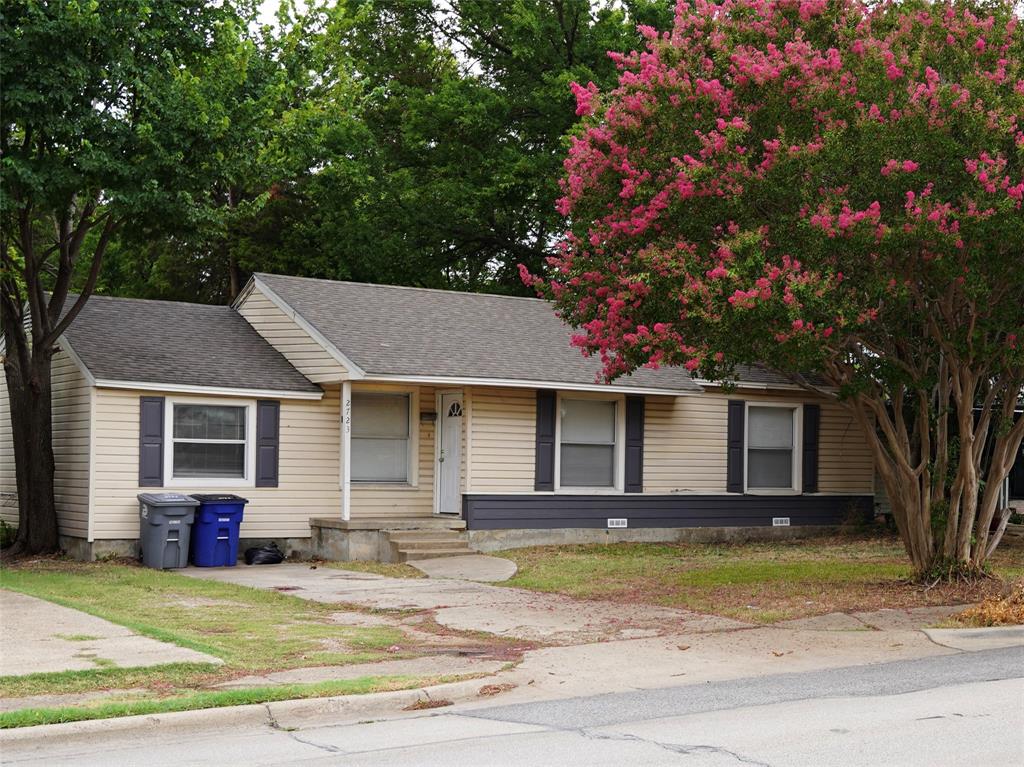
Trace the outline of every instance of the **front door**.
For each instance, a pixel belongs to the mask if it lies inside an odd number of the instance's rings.
[[[440,394],[438,411],[440,423],[437,432],[437,475],[436,512],[446,514],[461,514],[460,475],[462,439],[463,407],[461,392]]]

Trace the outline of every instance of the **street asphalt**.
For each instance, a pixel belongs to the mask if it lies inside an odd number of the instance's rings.
[[[872,665],[502,706],[458,706],[376,721],[290,729],[267,724],[254,726],[114,731],[5,742],[1,762],[12,765],[115,765],[155,767],[166,765],[305,765],[428,766],[527,765],[695,765],[699,767],[747,765],[940,767],[946,765],[998,767],[1024,764],[1024,648],[1015,647]]]
[[[473,713],[482,718],[566,729],[612,725],[623,722],[637,722],[671,715],[684,715],[812,699],[899,695],[942,687],[1024,677],[1024,647],[1010,647],[995,650],[874,665],[841,668],[814,672],[782,674],[707,684],[610,694],[499,707]]]

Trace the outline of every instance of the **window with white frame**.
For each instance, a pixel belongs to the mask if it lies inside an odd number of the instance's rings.
[[[376,393],[354,393],[352,397],[351,436],[351,479],[357,482],[409,482],[410,452],[410,396],[406,394]]]
[[[798,408],[791,407],[761,406],[750,404],[747,409],[746,482],[747,490],[784,491],[796,491],[796,462]]]
[[[247,478],[248,453],[249,406],[219,405],[173,402],[171,422],[172,453],[171,460],[171,479],[210,479],[243,480]]]
[[[561,398],[560,403],[559,487],[611,488],[616,486],[616,433],[616,402],[606,400]]]

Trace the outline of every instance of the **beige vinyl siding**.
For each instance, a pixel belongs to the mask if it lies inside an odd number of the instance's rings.
[[[10,524],[17,525],[18,519],[17,494],[14,457],[12,427],[10,413],[10,407],[6,377],[0,370],[0,519]]]
[[[841,494],[872,494],[874,490],[874,459],[862,430],[851,413],[840,405],[832,402],[822,403],[819,437],[819,492]]]
[[[237,308],[239,312],[259,334],[278,350],[294,367],[315,383],[336,382],[347,379],[348,375],[344,367],[302,328],[255,287]]]
[[[795,393],[737,391],[729,395],[713,390],[699,396],[678,398],[648,397],[646,403],[644,463],[644,493],[692,492],[723,493],[726,487],[726,462],[727,401],[731,399],[741,399],[754,403],[758,401],[805,403],[813,400]],[[821,420],[819,436],[819,492],[834,494],[873,494],[873,461],[865,439],[851,415],[835,402],[821,402]]]
[[[472,451],[471,462],[470,492],[513,493],[534,492],[534,478],[536,411],[536,392],[531,389],[506,389],[474,387],[470,394],[471,402],[469,447]]]
[[[276,537],[308,537],[310,517],[341,517],[341,503],[339,482],[340,430],[340,394],[338,386],[327,387],[323,400],[281,400],[280,427],[279,488],[231,487],[197,487],[200,492],[231,492],[249,498],[240,535],[249,538]],[[96,419],[93,535],[99,539],[135,538],[138,534],[138,508],[136,495],[141,492],[159,492],[160,488],[138,488],[139,396],[166,396],[171,399],[178,395],[126,390],[98,389],[96,397]],[[179,493],[190,488],[174,487]],[[225,403],[238,399],[225,397]]]
[[[53,447],[55,462],[55,493],[59,532],[64,535],[84,538],[88,536],[89,508],[89,468],[91,387],[78,367],[65,352],[59,352],[54,356],[51,376],[52,390]]]
[[[678,492],[723,493],[726,488],[726,445],[727,411],[726,398],[716,395],[705,394],[691,397],[647,397],[645,405],[644,458],[644,492],[654,494]]]
[[[353,384],[353,392],[378,391],[410,394],[414,403],[418,403],[418,411],[413,413],[411,424],[414,434],[418,431],[417,447],[412,485],[400,484],[364,484],[353,481],[351,495],[351,518],[356,519],[419,516],[433,515],[435,438],[437,422],[424,422],[420,420],[420,412],[435,412],[435,389],[431,387],[409,387]]]

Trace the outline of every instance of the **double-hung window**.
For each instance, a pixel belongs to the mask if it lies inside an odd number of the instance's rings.
[[[173,480],[215,480],[244,481],[249,478],[249,455],[250,406],[246,405],[199,404],[186,402],[170,402],[171,435],[170,468],[169,477]]]
[[[753,491],[786,492],[797,492],[797,462],[796,457],[797,443],[798,407],[757,406],[752,404],[747,407],[746,488]]]
[[[410,398],[409,394],[354,393],[352,397],[351,436],[351,477],[354,482],[405,483],[410,482]]]
[[[560,403],[559,487],[602,488],[614,488],[617,484],[617,402],[604,400],[561,398]]]

